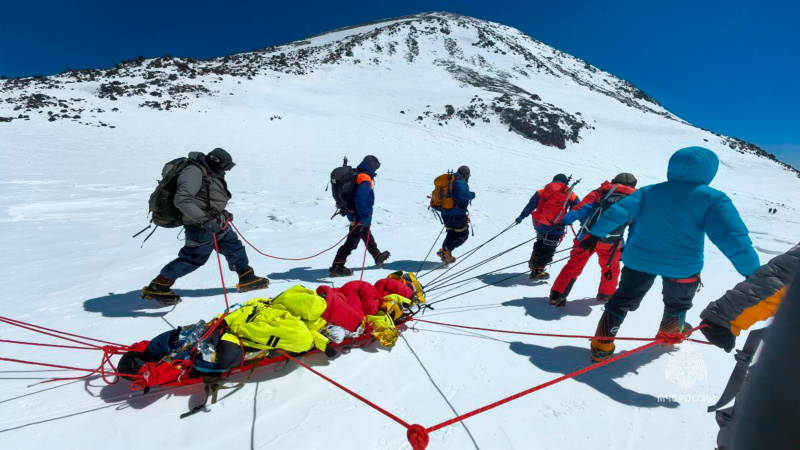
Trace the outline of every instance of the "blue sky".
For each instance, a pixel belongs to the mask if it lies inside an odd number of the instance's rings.
[[[48,0],[26,1],[0,0],[0,74],[8,76],[49,75],[67,69],[106,67],[137,56],[153,57],[168,54],[201,58],[228,54],[291,41],[338,27],[424,11],[449,11],[510,25],[554,47],[581,58],[637,85],[679,116],[699,126],[753,142],[800,168],[800,25],[800,1],[684,0],[547,0],[491,1],[456,0],[286,1],[137,0],[133,1]]]

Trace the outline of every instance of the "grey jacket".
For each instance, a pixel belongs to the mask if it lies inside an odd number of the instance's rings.
[[[208,220],[219,218],[232,196],[224,179],[224,174],[218,174],[210,170],[205,161],[205,154],[198,152],[191,152],[188,156],[190,163],[178,176],[174,202],[175,207],[182,212],[182,220],[185,225],[201,225]]]
[[[800,274],[800,244],[793,247],[784,254],[777,256],[755,271],[753,275],[738,284],[719,299],[709,304],[699,317],[728,328],[737,336],[740,330],[749,328],[753,323],[773,316],[790,283]]]

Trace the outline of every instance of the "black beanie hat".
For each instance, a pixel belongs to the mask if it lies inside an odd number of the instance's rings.
[[[235,166],[231,155],[225,150],[221,148],[215,148],[205,157],[206,164],[215,172],[219,173],[230,170]]]
[[[462,166],[458,168],[457,173],[462,176],[466,181],[470,178],[471,172],[468,166]]]
[[[635,176],[629,173],[620,173],[612,179],[612,183],[616,184],[620,184],[631,187],[635,187],[637,183]]]
[[[565,184],[569,182],[569,180],[567,176],[563,174],[558,174],[553,178],[553,182],[558,182],[565,183]]]
[[[377,157],[376,157],[372,155],[368,155],[363,159],[362,163],[369,167],[373,172],[376,172],[380,167],[380,163]]]

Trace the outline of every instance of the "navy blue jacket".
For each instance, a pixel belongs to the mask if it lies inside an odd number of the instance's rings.
[[[346,215],[351,222],[360,222],[365,226],[371,226],[374,202],[375,198],[373,186],[373,181],[376,175],[363,161],[357,168],[359,175],[364,174],[368,175],[370,179],[359,182],[354,192],[353,197],[356,213],[355,215],[350,214]]]
[[[468,182],[459,174],[455,172],[452,193],[452,197],[455,203],[454,207],[450,209],[442,209],[442,215],[445,216],[466,215],[468,211],[468,207],[471,200],[475,198],[477,195],[469,190]]]

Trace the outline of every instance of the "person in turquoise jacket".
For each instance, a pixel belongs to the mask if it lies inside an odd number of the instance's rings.
[[[643,187],[606,211],[590,230],[591,236],[583,241],[581,246],[590,249],[602,238],[615,229],[627,223],[631,223],[628,240],[622,258],[624,264],[619,287],[607,304],[592,343],[592,360],[599,361],[608,357],[614,352],[613,339],[628,312],[636,310],[658,275],[663,278],[663,299],[665,307],[659,332],[683,332],[691,327],[685,323],[685,312],[691,308],[693,298],[700,284],[700,273],[703,267],[704,243],[706,235],[732,263],[739,274],[747,278],[761,265],[750,240],[748,230],[731,200],[726,194],[708,186],[718,172],[719,160],[715,153],[703,147],[688,147],[677,151],[670,157],[666,182]]]

